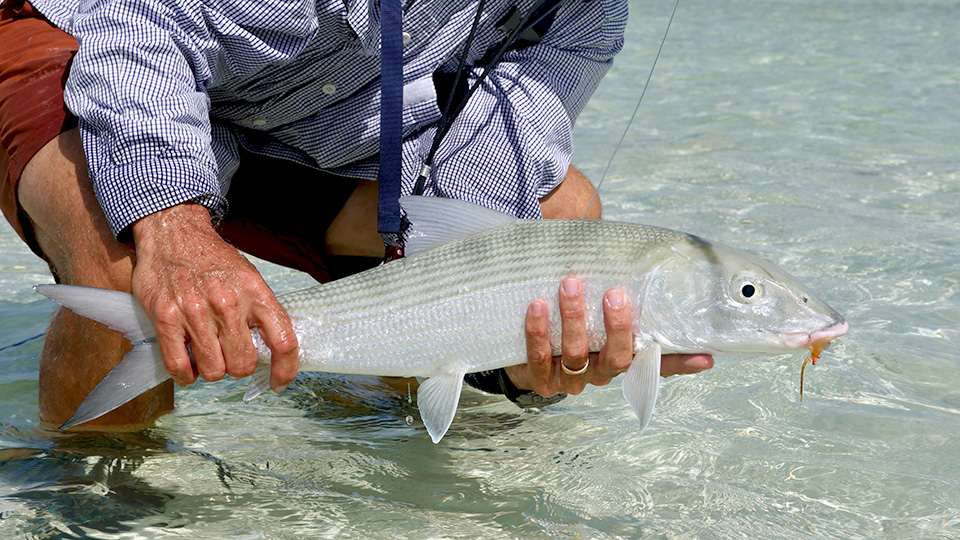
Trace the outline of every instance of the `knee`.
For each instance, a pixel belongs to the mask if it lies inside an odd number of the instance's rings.
[[[552,191],[540,200],[541,209],[544,219],[578,219],[584,217],[588,219],[599,219],[602,213],[601,202],[592,183],[585,175],[571,164],[563,181]]]

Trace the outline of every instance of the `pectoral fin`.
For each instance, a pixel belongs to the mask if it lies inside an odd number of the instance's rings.
[[[635,357],[623,380],[623,393],[626,400],[632,407],[640,421],[640,431],[643,432],[650,420],[656,400],[660,379],[661,351],[660,345],[654,342],[650,342],[636,352]]]
[[[451,424],[457,409],[462,388],[464,373],[457,373],[432,377],[421,383],[417,393],[417,401],[423,422],[433,442],[438,443],[442,438]]]

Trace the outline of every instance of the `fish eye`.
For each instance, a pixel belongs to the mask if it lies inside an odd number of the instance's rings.
[[[744,275],[741,274],[735,278],[732,284],[730,292],[732,299],[740,303],[749,304],[755,303],[761,299],[763,290],[761,286],[758,276],[752,274]]]

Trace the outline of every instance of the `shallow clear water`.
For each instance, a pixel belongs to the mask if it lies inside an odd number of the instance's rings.
[[[669,226],[750,250],[796,274],[847,317],[853,329],[807,371],[804,402],[797,403],[801,355],[776,359],[720,358],[710,372],[665,380],[651,426],[641,437],[616,384],[590,390],[541,414],[519,413],[511,404],[476,394],[466,395],[451,431],[439,445],[431,444],[411,403],[370,379],[302,377],[286,394],[242,404],[243,383],[226,381],[178,390],[178,410],[142,434],[57,437],[36,428],[37,358],[51,305],[28,288],[51,279],[6,226],[0,230],[0,538],[699,538],[960,538],[960,337],[960,32],[960,4],[951,1],[895,2],[890,0],[761,2],[684,0],[637,120],[602,187],[606,217]],[[634,6],[627,49],[577,125],[577,164],[598,179],[642,88],[672,4],[643,2]],[[309,284],[309,278],[264,265],[268,279],[280,293]]]

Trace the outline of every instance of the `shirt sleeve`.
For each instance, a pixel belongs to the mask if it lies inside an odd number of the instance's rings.
[[[595,0],[564,3],[541,43],[505,53],[457,118],[438,149],[427,192],[432,195],[468,200],[524,218],[542,218],[538,200],[557,186],[564,178],[573,153],[572,130],[574,121],[612,64],[612,60],[622,47],[627,15],[627,2],[616,0]],[[429,148],[433,129],[421,136],[420,148]],[[482,72],[482,67],[474,67],[470,74],[471,86]],[[414,176],[420,171],[409,171]]]
[[[189,200],[207,206],[214,218],[222,217],[226,210],[225,194],[230,177],[219,173],[235,169],[236,145],[229,130],[210,125],[210,102],[206,90],[225,69],[242,72],[291,56],[308,43],[317,25],[315,14],[287,8],[288,16],[275,21],[246,19],[233,13],[220,15],[195,0],[82,0],[70,30],[80,43],[65,90],[65,102],[78,117],[90,178],[114,234],[120,236],[133,222],[149,214]],[[258,0],[258,4],[276,4],[278,10],[286,8],[284,0]],[[224,7],[242,12],[242,0]],[[290,1],[294,9],[308,4]]]

